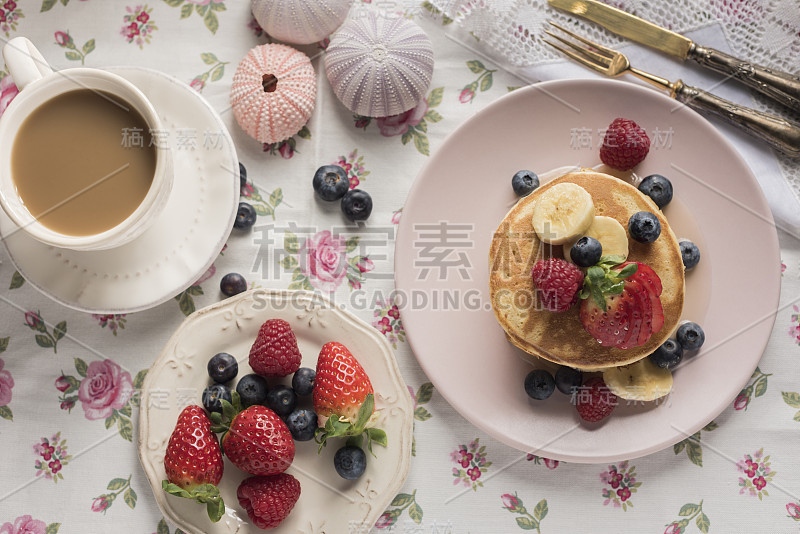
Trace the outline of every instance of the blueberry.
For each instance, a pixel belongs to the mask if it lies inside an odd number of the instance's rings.
[[[650,359],[653,363],[662,368],[669,369],[673,368],[679,364],[683,355],[683,350],[680,344],[676,341],[672,339],[668,339],[649,356]]]
[[[676,338],[682,349],[687,351],[700,349],[704,343],[705,339],[705,335],[703,329],[697,324],[693,322],[686,322],[679,327],[676,333]]]
[[[575,264],[581,267],[589,267],[595,265],[600,259],[602,255],[602,245],[596,238],[585,236],[579,239],[570,249],[570,257]]]
[[[582,371],[566,366],[560,366],[555,375],[555,384],[559,391],[568,395],[572,395],[582,384]]]
[[[238,208],[237,214],[233,226],[238,229],[247,229],[251,227],[255,224],[257,216],[255,208],[247,202],[240,202]]]
[[[512,178],[512,187],[514,191],[518,196],[523,197],[528,195],[540,186],[540,182],[538,176],[530,170],[519,170]]]
[[[238,362],[232,355],[223,352],[217,354],[210,359],[207,365],[208,373],[212,380],[218,383],[226,383],[235,377],[238,373]]]
[[[313,390],[315,375],[315,371],[316,370],[304,367],[297,370],[292,379],[292,387],[297,395],[303,396],[310,395]]]
[[[313,410],[305,409],[297,409],[290,413],[286,420],[286,424],[294,440],[299,441],[306,441],[310,440],[314,437],[317,426],[317,415]]]
[[[366,455],[361,448],[353,446],[344,446],[335,453],[334,460],[334,466],[337,473],[343,478],[349,480],[354,480],[360,477],[364,472],[366,468]]]
[[[247,171],[244,165],[240,162],[239,163],[240,185],[241,188],[245,187],[245,186],[247,182]]]
[[[643,243],[652,243],[660,236],[661,230],[661,224],[657,217],[652,213],[644,211],[640,211],[631,216],[628,223],[628,230],[632,238],[637,241]]]
[[[202,403],[205,409],[209,412],[222,412],[222,407],[221,400],[225,400],[231,402],[232,398],[230,388],[222,384],[214,384],[205,388],[202,394]]]
[[[354,189],[347,192],[342,199],[341,207],[344,214],[350,221],[362,221],[367,219],[370,215],[372,210],[373,204],[371,197],[367,192],[358,189]]]
[[[220,280],[220,290],[225,296],[230,297],[243,292],[247,289],[247,283],[243,276],[237,273],[228,273]]]
[[[282,385],[278,385],[267,392],[267,406],[280,416],[285,416],[293,412],[297,404],[297,396],[292,388]]]
[[[337,165],[326,165],[319,168],[315,173],[312,182],[313,187],[320,198],[326,201],[334,201],[342,198],[349,189],[349,179],[345,170],[341,167]]]
[[[700,252],[698,247],[692,242],[688,240],[682,240],[679,244],[683,263],[685,270],[689,270],[695,267],[700,262]]]
[[[241,402],[244,407],[255,405],[262,405],[266,402],[269,389],[268,384],[265,378],[256,374],[248,374],[241,378],[236,385],[236,390],[240,397]]]
[[[530,372],[526,377],[524,383],[525,390],[529,397],[536,400],[544,400],[551,396],[555,388],[555,382],[553,377],[548,371],[541,369],[537,369]]]
[[[644,178],[638,187],[641,192],[650,197],[659,208],[663,208],[672,200],[673,194],[673,187],[670,181],[664,176],[657,174],[653,174]]]

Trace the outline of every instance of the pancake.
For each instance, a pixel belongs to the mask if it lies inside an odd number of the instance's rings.
[[[489,254],[490,274],[490,297],[495,315],[510,342],[530,355],[587,371],[631,364],[650,354],[672,334],[680,322],[684,299],[684,270],[678,241],[664,216],[652,200],[630,184],[611,176],[587,168],[559,177],[543,185],[515,205],[502,221],[493,238]],[[660,297],[664,315],[664,326],[642,346],[625,349],[602,346],[584,330],[579,316],[580,302],[561,314],[538,309],[532,277],[532,267],[538,260],[550,257],[563,258],[562,246],[540,242],[532,226],[531,215],[536,199],[551,186],[562,182],[572,182],[586,189],[592,197],[595,207],[595,215],[615,218],[626,230],[629,217],[638,211],[649,211],[657,216],[661,224],[661,235],[654,243],[644,244],[629,238],[629,261],[638,261],[649,265],[660,277],[664,288]]]

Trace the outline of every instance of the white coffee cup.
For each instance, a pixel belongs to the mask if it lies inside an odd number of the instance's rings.
[[[134,85],[118,75],[94,68],[74,68],[57,71],[51,69],[41,54],[27,38],[17,37],[8,42],[3,49],[3,55],[9,71],[20,91],[0,118],[0,205],[11,220],[23,231],[39,241],[57,247],[79,250],[99,250],[113,248],[130,241],[144,232],[166,203],[172,187],[173,173],[171,154],[168,148],[154,144],[156,163],[152,183],[141,204],[125,219],[117,225],[98,234],[83,236],[73,236],[60,233],[43,225],[30,213],[21,200],[12,177],[11,155],[16,134],[27,117],[36,109],[55,97],[73,90],[86,89],[107,93],[118,98],[122,104],[129,105],[141,115],[151,132],[163,129],[158,114],[144,94]]]

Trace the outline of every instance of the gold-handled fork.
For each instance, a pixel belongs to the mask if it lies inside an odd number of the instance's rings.
[[[683,83],[680,79],[674,82],[632,67],[627,57],[622,53],[606,47],[573,33],[550,21],[553,27],[585,46],[576,43],[550,31],[544,32],[571,49],[565,48],[545,39],[546,43],[578,62],[598,72],[611,77],[617,77],[628,73],[660,89],[669,91],[671,97],[697,111],[712,114],[720,117],[769,144],[774,148],[791,157],[800,157],[800,125],[781,117],[744,107]]]

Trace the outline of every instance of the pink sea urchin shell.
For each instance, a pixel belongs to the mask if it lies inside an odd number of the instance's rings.
[[[418,25],[402,17],[388,18],[367,10],[363,15],[349,19],[333,35],[326,52],[325,62],[326,74],[336,95],[348,109],[357,114],[373,117],[381,117],[400,114],[416,106],[422,99],[430,84],[434,63],[433,47],[429,38]]]
[[[245,132],[262,143],[273,143],[285,140],[299,131],[308,121],[314,108],[316,93],[316,83],[315,74],[309,58],[305,54],[286,45],[266,44],[253,48],[241,61],[233,78],[230,99],[235,118]]]
[[[287,43],[298,44],[310,44],[321,40],[328,36],[342,24],[348,13],[353,0],[251,0],[251,6],[253,14],[259,24],[271,37]]]

